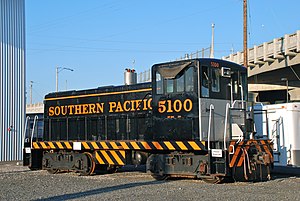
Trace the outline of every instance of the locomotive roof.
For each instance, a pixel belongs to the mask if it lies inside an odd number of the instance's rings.
[[[195,59],[191,59],[176,61],[167,62],[155,64],[152,68],[157,68],[170,66],[174,67],[174,65],[179,66],[183,65],[183,68],[189,66],[187,65],[194,63],[192,62],[199,61],[201,63],[216,62],[221,63],[223,65],[231,65],[229,66],[237,69],[241,69],[245,68],[243,66],[233,62],[225,60],[212,58],[197,58]]]
[[[90,94],[94,94],[108,92],[114,92],[123,91],[140,89],[145,88],[151,88],[151,83],[149,82],[145,83],[140,83],[132,85],[124,85],[114,86],[112,85],[108,86],[104,86],[96,88],[79,90],[74,90],[59,92],[52,92],[46,95],[45,94],[45,99],[50,98],[54,98],[68,96],[81,95]]]

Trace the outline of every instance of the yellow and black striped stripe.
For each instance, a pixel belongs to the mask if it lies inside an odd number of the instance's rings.
[[[72,142],[64,141],[58,141],[50,142],[52,141],[48,142],[46,141],[44,142],[33,142],[32,145],[33,149],[43,149],[47,150],[49,149],[66,150],[66,149],[68,150],[72,150],[73,148],[73,144]]]
[[[119,166],[125,165],[126,161],[126,155],[124,150],[97,150],[99,151],[95,151],[95,158],[97,163],[103,165],[101,164],[117,165],[121,165]]]
[[[136,150],[145,151],[158,150],[165,151],[163,150],[176,151],[197,151],[206,150],[205,146],[205,142],[197,141],[81,141],[81,150]],[[51,149],[56,150],[73,150],[73,142],[65,141],[44,141],[42,142],[33,142],[33,149],[43,149],[47,150]]]
[[[232,141],[230,142],[229,153],[233,153],[234,154],[230,154],[230,160],[229,167],[241,167],[243,164],[245,157],[246,157],[245,152],[246,151],[247,153],[250,147],[251,146],[255,146],[258,151],[267,153],[270,157],[272,162],[273,160],[273,146],[270,140],[245,140],[247,141],[242,141],[238,143],[236,141]]]

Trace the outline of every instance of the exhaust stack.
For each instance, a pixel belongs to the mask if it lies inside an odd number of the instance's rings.
[[[137,74],[135,70],[133,69],[126,68],[124,74],[124,84],[126,85],[130,85],[137,84]]]

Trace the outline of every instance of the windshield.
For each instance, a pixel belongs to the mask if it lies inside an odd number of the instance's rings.
[[[194,91],[195,86],[194,85],[194,67],[190,67],[186,68],[181,68],[180,72],[178,67],[175,71],[168,70],[171,74],[165,73],[168,71],[167,70],[159,70],[156,73],[156,94],[162,94],[177,93],[190,92]],[[163,72],[164,76],[161,76]],[[177,74],[174,73],[177,72]]]

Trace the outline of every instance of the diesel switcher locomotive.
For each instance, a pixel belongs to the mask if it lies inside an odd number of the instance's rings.
[[[229,178],[239,181],[265,180],[270,179],[270,169],[273,165],[272,143],[267,139],[256,139],[253,123],[252,112],[247,110],[247,69],[242,66],[224,60],[204,59],[193,59],[157,64],[152,67],[152,82],[146,83],[118,86],[109,86],[86,90],[51,93],[45,96],[44,105],[44,132],[42,137],[32,136],[28,137],[24,146],[24,164],[28,165],[30,169],[43,169],[53,173],[65,171],[73,171],[83,175],[89,175],[99,172],[111,172],[122,166],[130,164],[146,164],[146,169],[156,179],[160,180],[169,177],[186,177],[199,178],[209,182],[219,182],[224,179]]]

